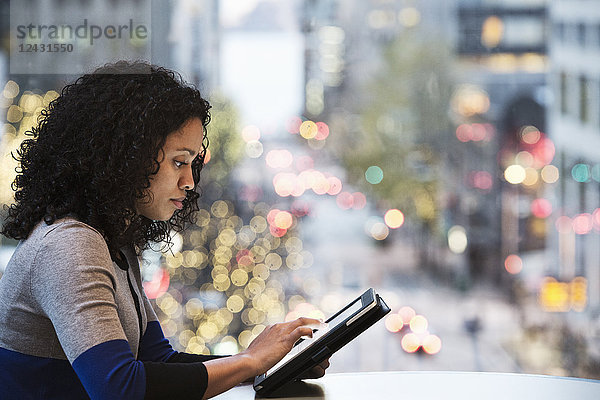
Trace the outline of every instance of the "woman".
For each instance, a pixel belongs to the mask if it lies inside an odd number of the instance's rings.
[[[187,85],[172,71],[143,63],[118,62],[81,77],[63,89],[61,94],[42,114],[38,124],[31,132],[32,138],[24,141],[17,153],[20,166],[14,184],[15,202],[9,209],[2,233],[20,242],[0,281],[0,389],[3,398],[34,399],[76,399],[209,398],[266,371],[284,356],[301,336],[313,334],[309,325],[319,321],[305,318],[268,327],[241,354],[225,357],[202,356],[175,352],[164,337],[156,316],[142,289],[138,257],[151,241],[169,240],[170,230],[180,231],[194,219],[199,195],[196,191],[207,145],[205,133],[209,119],[209,106],[196,89]],[[311,371],[315,377],[323,375],[328,361]]]

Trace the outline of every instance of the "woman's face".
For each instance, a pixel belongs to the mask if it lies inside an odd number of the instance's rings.
[[[167,136],[165,143],[158,157],[160,167],[158,173],[150,177],[150,185],[147,198],[137,201],[136,209],[137,213],[153,220],[165,221],[170,219],[176,210],[183,207],[182,203],[186,196],[186,190],[194,189],[194,184],[191,166],[192,162],[202,149],[203,133],[203,127],[199,118],[191,118],[180,129]]]

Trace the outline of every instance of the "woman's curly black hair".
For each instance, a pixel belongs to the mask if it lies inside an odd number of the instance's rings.
[[[20,164],[12,186],[15,191],[15,203],[8,208],[8,215],[1,233],[17,240],[27,238],[37,223],[43,220],[49,224],[65,216],[71,216],[97,229],[104,237],[113,256],[125,245],[134,245],[138,251],[147,248],[150,242],[169,241],[170,230],[181,231],[186,223],[192,223],[198,208],[198,192],[188,189],[182,210],[177,210],[169,221],[153,221],[136,213],[136,203],[147,198],[150,178],[159,168],[158,155],[168,135],[177,130],[191,118],[199,118],[205,131],[210,119],[210,106],[197,89],[185,83],[179,74],[164,68],[141,62],[120,61],[113,64],[108,64],[64,87],[60,95],[42,112],[37,126],[26,133],[31,136],[22,143],[14,156]],[[197,189],[208,142],[205,134],[201,153],[192,162],[194,183]]]

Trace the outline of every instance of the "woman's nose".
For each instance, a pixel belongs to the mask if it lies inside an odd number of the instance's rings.
[[[186,168],[186,170],[183,175],[180,179],[179,184],[180,189],[188,190],[192,190],[194,187],[193,173],[192,172],[191,166],[187,166],[190,168]]]

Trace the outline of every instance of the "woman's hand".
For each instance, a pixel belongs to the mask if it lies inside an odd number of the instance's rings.
[[[329,359],[329,358],[323,361],[311,369],[302,374],[298,379],[302,380],[305,379],[315,379],[323,377],[325,374],[325,370],[330,366]]]
[[[257,336],[243,353],[250,359],[254,369],[254,376],[259,375],[265,372],[279,361],[291,350],[293,346],[300,337],[305,336],[312,337],[312,329],[322,323],[319,320],[302,317],[293,321],[267,326],[261,334]],[[309,372],[314,372],[315,377],[323,376],[325,368],[329,366],[328,359]]]

